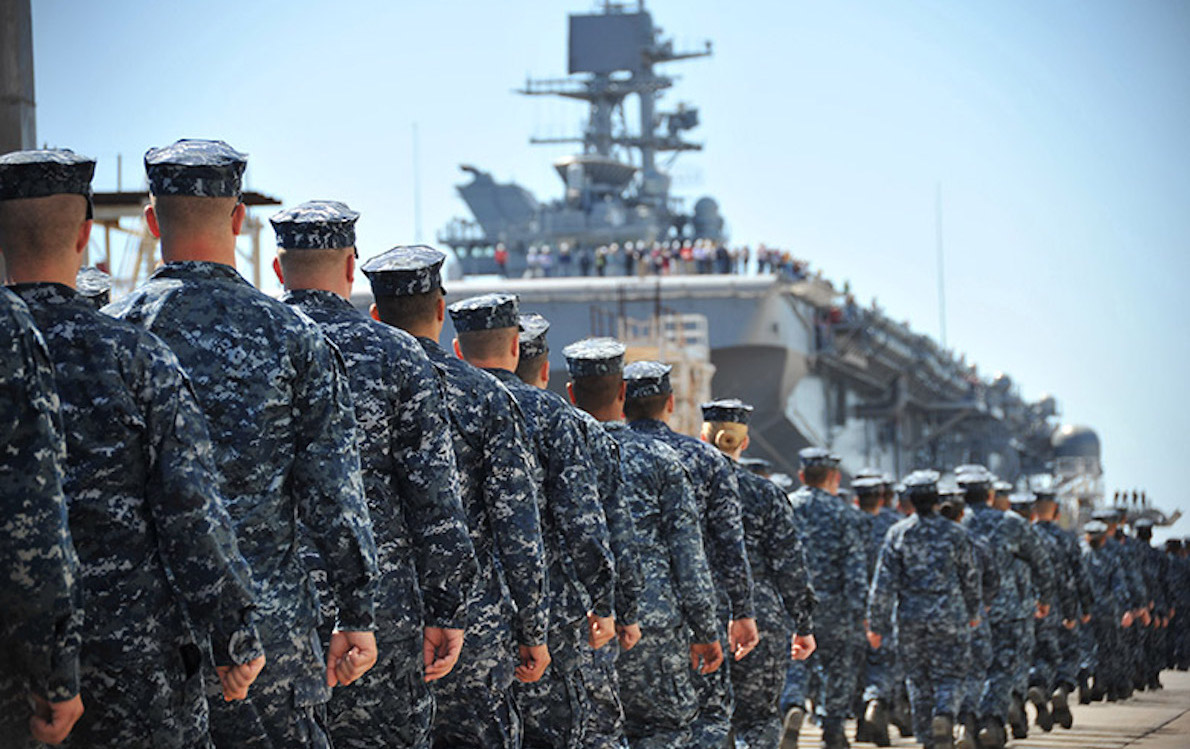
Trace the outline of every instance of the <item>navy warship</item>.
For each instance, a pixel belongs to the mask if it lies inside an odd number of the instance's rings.
[[[518,93],[527,96],[556,96],[587,103],[586,127],[574,138],[532,139],[534,143],[576,143],[578,152],[552,163],[562,181],[562,196],[542,202],[527,189],[468,164],[461,167],[471,180],[457,188],[472,217],[452,220],[437,237],[458,259],[448,301],[495,290],[517,293],[523,309],[543,313],[551,322],[553,387],[561,389],[565,380],[561,346],[589,335],[614,335],[629,343],[629,359],[658,358],[674,364],[679,383],[678,423],[687,433],[698,429],[698,402],[712,397],[739,397],[756,406],[750,454],[771,460],[778,471],[795,474],[797,450],[813,444],[839,453],[848,472],[870,467],[900,476],[917,467],[983,463],[1022,492],[1041,487],[1057,489],[1073,522],[1104,501],[1099,438],[1090,427],[1061,424],[1057,399],[1049,396],[1027,402],[1009,375],[981,376],[975,366],[875,307],[862,307],[823,276],[780,261],[757,265],[738,256],[720,264],[727,237],[716,200],[700,196],[688,212],[672,193],[668,167],[678,155],[703,148],[687,138],[699,121],[699,108],[684,103],[667,110],[660,100],[675,84],[658,66],[712,54],[711,43],[684,52],[663,36],[643,2],[630,4],[604,2],[596,12],[569,15],[568,76],[527,81]],[[685,252],[690,248],[712,248],[713,264],[693,265]],[[1159,523],[1169,520],[1146,504],[1143,509]],[[665,262],[656,263],[659,246]]]

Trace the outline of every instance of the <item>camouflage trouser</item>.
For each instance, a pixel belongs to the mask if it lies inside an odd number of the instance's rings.
[[[586,729],[584,746],[588,749],[621,749],[627,745],[624,736],[624,716],[615,664],[619,650],[617,640],[613,640],[593,653],[589,669],[584,670],[583,677],[590,700],[590,707]]]
[[[209,747],[207,699],[204,695],[201,658],[198,649],[192,645],[155,657],[137,657],[121,662],[99,661],[88,653],[85,643],[80,659],[80,685],[85,711],[64,746],[137,748],[142,747]]]
[[[424,664],[421,637],[396,641],[378,642],[379,659],[376,665],[350,686],[335,688],[327,709],[330,734],[335,747],[342,749],[393,748],[424,749],[429,746],[430,730],[434,714],[434,699],[424,679]]]
[[[468,622],[460,658],[451,673],[429,685],[438,703],[433,723],[433,745],[442,749],[519,749],[522,743],[522,721],[512,693],[512,686],[517,659],[517,651],[511,628],[513,614],[497,577],[490,576],[479,600],[469,603]]]
[[[730,676],[730,670],[725,664],[710,674],[692,673],[699,700],[699,712],[691,728],[691,747],[706,749],[719,749],[726,746],[732,726],[731,721],[734,708],[734,698]],[[721,594],[719,616],[721,645],[725,658],[729,657],[728,636],[727,628],[729,620],[726,595]]]
[[[912,709],[913,730],[916,738],[929,737],[932,719],[939,714],[957,718],[963,694],[964,678],[969,659],[969,636],[966,622],[947,623],[934,621],[916,622],[901,621],[898,625],[898,654],[906,669],[906,684]]]
[[[983,718],[993,719],[1003,722],[1006,718],[1011,699],[1019,657],[1018,653],[1019,643],[1025,639],[1025,629],[1031,629],[1030,619],[1014,619],[991,623],[991,647],[992,655],[979,706],[978,715]]]
[[[1063,627],[1058,632],[1058,640],[1060,651],[1060,658],[1055,676],[1054,688],[1064,685],[1072,690],[1077,684],[1080,665],[1080,630],[1090,625],[1080,623],[1071,631]]]
[[[1113,617],[1102,617],[1096,616],[1092,619],[1090,628],[1093,632],[1095,659],[1094,674],[1097,685],[1110,689],[1122,689],[1129,677],[1127,670],[1127,657],[1123,645],[1123,632],[1125,631]]]
[[[591,650],[587,640],[587,623],[585,619],[552,628],[547,637],[552,660],[542,679],[532,684],[518,683],[514,686],[514,693],[524,721],[524,749],[576,749],[584,745],[584,735],[588,717],[590,700],[583,677],[584,670],[590,670]]]
[[[28,722],[32,713],[28,700],[29,687],[25,680],[10,669],[10,665],[0,654],[0,747],[7,749],[32,749],[37,746],[28,732]]]
[[[1030,682],[1030,674],[1033,663],[1035,649],[1037,640],[1035,626],[1036,620],[1031,617],[1024,620],[1025,624],[1022,630],[1023,638],[1016,644],[1016,659],[1012,681],[1012,691],[1023,699],[1027,692]]]
[[[642,639],[633,649],[620,653],[616,661],[625,718],[625,733],[632,749],[665,749],[691,746],[690,726],[697,714],[699,706],[689,654],[689,636],[684,626],[673,630],[642,628]]]
[[[326,705],[331,693],[325,684],[326,669],[322,646],[316,632],[312,629],[304,633],[294,633],[290,641],[265,643],[266,665],[251,687],[247,700],[224,703],[218,679],[206,668],[206,692],[211,708],[211,737],[219,749],[310,747],[316,749],[326,749],[331,746],[326,724]]]
[[[960,707],[960,714],[980,715],[979,704],[992,659],[991,627],[985,617],[972,633],[970,647],[970,661],[965,671],[963,690],[963,697]]]
[[[781,711],[785,712],[792,707],[805,705],[809,680],[813,675],[819,681],[820,699],[816,700],[815,713],[822,718],[845,719],[850,715],[852,694],[856,680],[858,648],[854,645],[861,635],[854,625],[828,621],[817,625],[816,630],[817,650],[805,661],[791,661],[788,666],[780,701]]]
[[[1063,629],[1058,614],[1052,614],[1044,620],[1034,620],[1035,641],[1031,666],[1028,681],[1029,686],[1039,686],[1047,697],[1056,687],[1063,654],[1060,639]]]
[[[1146,654],[1147,676],[1151,679],[1156,677],[1165,667],[1164,657],[1166,650],[1166,642],[1169,631],[1168,627],[1163,628],[1154,626],[1147,630],[1145,639],[1146,647]]]
[[[762,629],[760,642],[754,650],[740,661],[729,660],[732,685],[735,698],[735,710],[731,718],[736,740],[756,749],[775,747],[779,741],[781,730],[781,715],[778,710],[778,700],[782,690],[784,670],[790,661],[790,639],[793,632]]]

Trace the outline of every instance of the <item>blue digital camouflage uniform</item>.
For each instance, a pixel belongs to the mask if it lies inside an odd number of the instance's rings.
[[[757,647],[741,661],[729,660],[735,707],[732,719],[736,740],[756,749],[776,746],[780,740],[781,720],[778,704],[791,654],[791,638],[795,633],[802,636],[815,634],[813,615],[818,600],[810,583],[801,535],[787,497],[770,481],[737,466],[745,541],[754,581],[754,599],[761,640]]]
[[[615,610],[617,627],[639,623],[639,601],[642,590],[640,565],[635,546],[636,532],[630,508],[624,493],[619,443],[607,433],[602,424],[582,410],[573,409],[579,419],[597,476],[600,499],[608,527],[611,549],[616,562]],[[593,672],[587,676],[587,690],[591,698],[586,747],[621,747],[624,737],[623,712],[615,666],[618,647],[614,640],[593,654],[592,663]]]
[[[907,686],[912,707],[914,735],[924,743],[930,735],[931,723],[936,716],[957,717],[963,695],[964,671],[969,653],[970,623],[980,617],[982,608],[979,576],[970,541],[962,529],[934,512],[919,512],[893,526],[883,542],[877,569],[871,586],[868,605],[869,629],[884,636],[892,631],[894,614],[901,662],[905,664]]]
[[[480,570],[468,606],[468,618],[463,651],[453,671],[431,685],[438,703],[433,732],[435,747],[457,747],[514,749],[522,745],[522,722],[511,692],[518,645],[538,645],[546,643],[549,620],[549,600],[546,587],[545,555],[534,475],[537,469],[520,411],[511,394],[495,378],[450,354],[428,338],[417,338],[439,374],[450,423],[464,506]]]
[[[1028,691],[1032,669],[1038,649],[1038,621],[1034,616],[1037,590],[1029,564],[1018,556],[1014,561],[1014,570],[1021,592],[1022,612],[1027,624],[1024,629],[1024,636],[1017,644],[1017,658],[1013,674],[1013,693],[1023,698]],[[1026,520],[1025,534],[1037,549],[1045,569],[1049,571],[1054,584],[1051,602],[1050,616],[1058,616],[1067,591],[1053,575],[1054,568],[1050,558],[1050,544],[1038,533],[1033,525]],[[1053,661],[1057,656],[1054,650],[1057,641],[1052,635],[1051,624],[1040,631],[1045,636],[1041,647],[1046,653],[1046,661]],[[1013,510],[1013,514],[1025,519],[1024,515]],[[1048,672],[1051,668],[1045,667],[1043,671]]]
[[[1085,664],[1093,674],[1097,686],[1115,691],[1127,677],[1121,659],[1110,656],[1121,649],[1124,628],[1120,625],[1123,614],[1131,608],[1132,591],[1125,571],[1105,545],[1095,546],[1084,542],[1082,549],[1083,565],[1093,592],[1092,618],[1085,632],[1089,647]],[[1096,520],[1086,525],[1087,533],[1102,535],[1107,527]]]
[[[424,677],[422,626],[465,629],[465,605],[477,568],[461,504],[453,447],[436,375],[423,350],[410,335],[365,316],[336,293],[319,290],[290,291],[282,298],[314,319],[343,355],[355,409],[363,476],[378,554],[380,576],[376,613],[378,663],[351,686],[335,691],[329,705],[330,731],[336,747],[415,747],[428,745],[434,704]]]
[[[200,671],[200,650],[194,639],[212,631],[216,666],[243,663],[261,654],[259,638],[250,618],[254,602],[249,568],[237,548],[231,522],[215,486],[213,457],[206,426],[191,386],[168,347],[154,335],[100,313],[71,288],[55,283],[26,283],[12,288],[24,299],[47,342],[62,400],[62,418],[67,449],[63,487],[68,499],[71,531],[80,562],[80,583],[85,619],[80,660],[82,697],[88,708],[71,735],[78,745],[163,746],[207,746],[207,709]]]
[[[596,477],[576,414],[555,395],[523,383],[512,371],[496,369],[488,370],[510,390],[524,413],[531,443],[535,448],[541,473],[542,519],[551,600],[550,667],[537,683],[515,685],[525,724],[525,746],[566,747],[582,745],[590,698],[581,674],[591,668],[591,650],[587,642],[587,610],[599,616],[613,615],[615,570],[605,516],[599,502]]]
[[[1044,620],[1035,620],[1037,642],[1029,684],[1041,687],[1047,696],[1060,685],[1072,690],[1077,682],[1077,632],[1064,628],[1063,621],[1079,621],[1090,602],[1091,592],[1083,572],[1078,542],[1072,533],[1063,529],[1052,521],[1038,521],[1032,526],[1047,545],[1047,553],[1055,572],[1057,603]]]
[[[983,541],[993,553],[999,571],[1000,587],[987,615],[990,624],[993,655],[978,712],[981,719],[1004,722],[1011,700],[1017,665],[1017,644],[1025,638],[1036,603],[1049,603],[1053,597],[1053,577],[1034,534],[1029,533],[1028,522],[1015,513],[1002,511],[982,503],[968,504],[963,523],[973,538]],[[1036,598],[1026,599],[1021,590],[1013,563],[1018,557],[1029,566],[1030,576],[1037,590]]]
[[[1137,608],[1148,610],[1159,596],[1159,591],[1155,589],[1156,581],[1150,579],[1145,570],[1143,560],[1143,551],[1139,542],[1134,536],[1125,535],[1122,530],[1118,534],[1117,545],[1122,555],[1126,560],[1129,571],[1134,581],[1134,586],[1139,593]],[[1152,628],[1151,623],[1147,626],[1141,621],[1137,621],[1125,634],[1125,647],[1129,664],[1128,675],[1132,683],[1131,687],[1142,688],[1147,681],[1145,670],[1146,657],[1145,648],[1149,632]]]
[[[972,544],[973,556],[978,570],[981,592],[980,624],[971,632],[970,660],[966,673],[959,716],[975,718],[979,713],[979,704],[992,660],[992,634],[988,611],[999,593],[1000,581],[1000,571],[995,554],[984,540],[976,537],[964,526],[960,526],[967,532]]]
[[[866,666],[866,673],[862,683],[863,688],[862,701],[866,703],[872,700],[882,700],[889,703],[897,687],[893,684],[894,674],[895,647],[887,646],[878,650],[867,647],[865,652]],[[891,527],[904,518],[893,510],[883,507],[874,514],[863,513],[863,523],[867,530],[867,555],[868,584],[870,585],[879,557],[879,552],[886,534]]]
[[[79,693],[78,653],[83,614],[79,598],[78,561],[71,540],[62,485],[61,465],[66,458],[59,420],[59,403],[48,353],[23,303],[6,289],[0,288],[0,445],[0,548],[0,567],[7,572],[0,580],[0,733],[16,749],[34,745],[27,728],[30,714],[26,695],[31,692],[56,702],[70,699]]]
[[[1168,559],[1166,555],[1150,545],[1148,540],[1142,535],[1142,528],[1148,528],[1148,534],[1151,539],[1151,522],[1143,519],[1135,525],[1137,536],[1135,543],[1142,573],[1154,604],[1153,619],[1168,617],[1171,605],[1170,592],[1167,586],[1168,570]],[[1141,683],[1147,687],[1158,687],[1160,671],[1165,668],[1165,654],[1167,650],[1168,627],[1159,627],[1155,620],[1152,625],[1144,630],[1143,643],[1143,659],[1140,671]]]
[[[312,320],[288,306],[257,291],[230,266],[209,262],[172,262],[159,267],[144,285],[104,310],[158,334],[172,348],[194,384],[210,430],[220,486],[242,551],[250,564],[259,593],[259,623],[268,660],[247,701],[228,703],[212,700],[212,734],[218,746],[325,745],[324,705],[329,698],[321,643],[316,635],[317,607],[300,554],[299,520],[326,563],[342,630],[372,630],[377,572],[376,554],[361,477],[353,411],[341,359]],[[216,691],[208,677],[208,696]]]
[[[616,663],[625,715],[625,732],[632,749],[663,749],[692,746],[691,725],[698,713],[699,701],[688,651],[691,640],[707,644],[719,638],[718,601],[701,537],[702,520],[678,453],[667,445],[628,428],[622,421],[606,423],[607,432],[619,443],[624,480],[624,494],[633,516],[643,589],[639,602],[640,642],[630,650],[619,654]]]
[[[112,281],[110,275],[98,268],[92,267],[83,267],[77,272],[75,285],[78,296],[90,302],[96,309],[100,309],[110,303]]]
[[[720,637],[724,652],[728,654],[727,627],[729,620],[755,617],[753,581],[744,543],[738,480],[729,460],[714,447],[695,438],[676,432],[660,420],[644,419],[629,422],[632,429],[669,445],[678,451],[689,474],[702,520],[704,544],[719,596]],[[725,667],[709,674],[694,674],[699,688],[701,706],[695,727],[692,747],[721,747],[731,729],[731,718],[734,708],[729,669]]]
[[[821,698],[816,701],[815,713],[823,718],[842,720],[849,715],[858,670],[856,641],[861,638],[867,595],[866,545],[862,530],[850,510],[841,499],[816,487],[803,487],[790,496],[797,526],[802,532],[811,583],[818,598],[818,608],[815,616],[817,649],[806,662],[791,662],[781,700],[782,713],[805,704],[805,684],[811,671],[819,681]]]

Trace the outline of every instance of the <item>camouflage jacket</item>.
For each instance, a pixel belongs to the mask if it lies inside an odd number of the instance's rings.
[[[992,552],[999,571],[1000,584],[998,594],[992,603],[988,616],[991,622],[1011,621],[1030,618],[1036,602],[1050,603],[1054,596],[1054,577],[1036,535],[1029,532],[1028,522],[1014,513],[997,510],[988,504],[968,505],[962,522],[972,536],[984,542]],[[1035,597],[1029,598],[1022,589],[1015,566],[1015,559],[1021,559],[1027,566],[1031,580],[1036,591]]]
[[[216,665],[240,664],[260,654],[260,640],[251,619],[255,603],[250,570],[237,546],[229,517],[215,483],[212,451],[205,422],[190,384],[170,349],[157,337],[101,313],[69,287],[54,283],[29,283],[12,287],[25,301],[46,340],[61,398],[61,412],[67,455],[63,470],[71,531],[80,562],[80,579],[84,611],[83,650],[89,660],[113,665],[132,660],[162,658],[182,644],[213,631]]]
[[[520,410],[511,394],[497,379],[448,353],[428,338],[416,339],[439,374],[446,414],[449,418],[464,510],[479,566],[475,595],[482,595],[488,576],[502,575],[516,612],[515,636],[521,645],[544,645],[549,623],[549,598],[546,585],[545,555],[534,475],[536,468]]]
[[[755,617],[753,581],[744,542],[738,481],[728,459],[714,447],[697,439],[675,432],[663,421],[646,419],[629,422],[631,428],[668,444],[680,453],[693,485],[702,521],[702,529],[707,554],[718,589],[726,593],[730,601],[732,619]]]
[[[501,381],[516,399],[524,415],[530,441],[538,459],[543,538],[545,543],[551,601],[551,627],[582,620],[590,610],[601,617],[613,615],[615,568],[605,516],[599,502],[596,476],[577,417],[571,409],[550,393],[524,383],[510,370],[492,369],[487,371]]]
[[[579,419],[597,476],[600,498],[608,528],[611,549],[616,561],[615,609],[618,623],[626,625],[636,623],[639,616],[638,607],[642,585],[639,561],[635,546],[636,533],[631,512],[623,491],[619,443],[608,435],[602,424],[582,410],[572,409]]]
[[[1059,573],[1055,576],[1057,584],[1068,588],[1062,603],[1062,617],[1068,619],[1078,619],[1084,614],[1090,613],[1092,592],[1083,565],[1082,556],[1078,540],[1073,533],[1062,528],[1057,523],[1050,521],[1039,521],[1033,525],[1041,535],[1051,541],[1050,559]]]
[[[1166,585],[1168,560],[1165,554],[1140,539],[1136,539],[1135,545],[1139,553],[1142,572],[1146,580],[1151,597],[1155,604],[1155,611],[1159,613],[1167,612],[1172,605],[1171,597]]]
[[[789,496],[797,526],[801,531],[812,586],[818,598],[820,611],[829,611],[832,618],[829,624],[819,617],[819,626],[836,626],[859,627],[865,614],[868,584],[865,541],[861,529],[843,500],[819,488],[803,487]]]
[[[15,295],[0,287],[0,414],[0,529],[0,564],[5,573],[0,580],[0,670],[21,675],[32,691],[56,702],[68,699],[79,693],[78,654],[83,614],[79,595],[78,565],[69,530],[61,467],[65,459],[65,448],[60,429],[59,403],[48,353],[25,306]]]
[[[1126,572],[1105,546],[1094,548],[1084,541],[1081,545],[1082,560],[1093,593],[1092,606],[1092,616],[1117,623],[1126,611],[1132,608],[1130,601],[1132,594]]]
[[[757,616],[763,626],[771,630],[790,630],[801,635],[814,634],[813,614],[818,602],[810,581],[801,534],[788,499],[778,487],[769,480],[733,464],[738,480],[746,546],[754,581]]]
[[[342,354],[354,405],[364,485],[378,553],[380,578],[376,609],[378,630],[394,640],[418,636],[423,625],[463,629],[466,621],[466,598],[478,570],[461,503],[454,453],[436,373],[418,343],[405,332],[371,319],[333,291],[301,290],[287,293],[281,300],[297,307],[313,319]]]
[[[952,521],[933,513],[926,515],[918,513],[894,525],[882,544],[877,570],[870,589],[868,605],[868,620],[871,631],[884,635],[892,632],[894,608],[898,622],[931,622],[955,632],[965,632],[969,622],[982,617],[981,592],[979,574],[968,535]]]
[[[603,425],[621,447],[624,494],[633,517],[643,586],[640,602],[640,623],[643,628],[674,629],[684,622],[691,630],[694,641],[704,643],[718,641],[717,598],[702,540],[700,515],[679,454],[667,445],[629,429],[623,422],[608,422]]]
[[[210,431],[219,484],[234,525],[239,546],[251,566],[259,597],[260,627],[266,643],[290,640],[293,632],[307,631],[317,623],[317,608],[300,552],[299,520],[326,562],[343,630],[373,629],[377,570],[376,555],[361,477],[353,411],[341,358],[309,317],[251,287],[231,266],[208,262],[173,262],[159,267],[145,284],[104,310],[154,333],[168,343],[192,381]]]
[[[865,536],[867,557],[868,583],[874,576],[876,566],[885,535],[890,528],[904,518],[896,513],[878,512],[874,514],[861,511],[861,521],[865,530]]]

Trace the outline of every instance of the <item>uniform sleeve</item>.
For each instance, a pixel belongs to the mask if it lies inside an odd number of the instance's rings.
[[[503,398],[493,398],[488,412],[486,437],[483,448],[486,461],[482,489],[493,531],[495,548],[517,611],[516,637],[519,644],[529,646],[545,644],[549,622],[549,603],[545,571],[545,557],[532,455],[529,451],[525,425],[511,395],[503,392]]]
[[[1086,616],[1092,613],[1094,593],[1092,589],[1086,564],[1077,541],[1073,536],[1067,536],[1067,551],[1071,566],[1071,575],[1074,579],[1078,596],[1081,615]]]
[[[800,635],[814,635],[813,613],[817,605],[817,598],[811,584],[805,558],[805,550],[789,504],[780,490],[773,486],[771,492],[765,489],[765,499],[768,506],[768,521],[762,532],[765,555],[771,566],[771,579],[775,582],[787,612],[793,621],[795,632]]]
[[[709,501],[707,527],[710,538],[708,552],[713,567],[724,584],[731,603],[733,619],[755,618],[754,583],[745,544],[738,481],[727,458],[714,451],[715,469],[710,478],[711,490]]]
[[[979,568],[974,555],[974,546],[966,534],[960,531],[956,536],[958,540],[956,547],[955,567],[958,574],[959,582],[969,620],[974,620],[982,617],[982,595],[979,572]]]
[[[33,691],[52,701],[64,701],[79,694],[78,655],[83,614],[77,580],[78,564],[67,521],[67,508],[61,485],[61,463],[66,456],[58,419],[58,400],[48,355],[27,314],[3,321],[0,332],[0,353],[5,358],[0,365],[0,563],[0,637]]]
[[[252,619],[256,603],[250,567],[238,549],[231,519],[217,490],[208,428],[189,381],[164,343],[157,347],[141,344],[140,349],[148,358],[141,376],[139,401],[147,404],[146,424],[152,459],[147,497],[160,549],[191,622],[213,635],[212,647],[216,666],[244,663],[264,653]]]
[[[668,545],[671,568],[685,618],[692,631],[693,641],[700,643],[709,643],[719,640],[717,617],[717,597],[703,543],[699,513],[693,490],[676,455],[658,466],[658,498],[660,506],[663,532],[662,537]]]
[[[1045,551],[1038,536],[1028,524],[1022,520],[1019,543],[1019,555],[1029,566],[1039,601],[1048,604],[1054,601],[1055,595],[1055,584],[1052,569]]]
[[[616,564],[615,608],[618,624],[635,624],[639,617],[639,600],[643,586],[640,564],[635,542],[635,526],[623,491],[619,445],[597,425],[589,425],[591,430],[601,430],[590,441],[592,458],[598,474],[599,493],[608,529],[611,548]]]
[[[415,344],[411,344],[409,353],[401,363],[405,376],[397,396],[396,423],[391,431],[392,453],[398,467],[397,480],[407,526],[412,534],[420,583],[426,609],[426,624],[463,630],[466,623],[466,595],[478,569],[463,510],[453,447],[435,373],[429,361]]]
[[[893,629],[891,620],[893,607],[898,597],[898,583],[902,575],[900,558],[896,548],[900,534],[889,533],[882,544],[875,573],[869,591],[867,605],[867,614],[868,628],[873,632],[886,637]]]
[[[296,383],[293,402],[300,405],[294,412],[297,445],[291,481],[298,511],[326,566],[329,584],[335,596],[339,614],[338,628],[351,631],[370,630],[374,627],[375,591],[378,579],[377,554],[362,483],[354,414],[343,362],[337,350],[318,333],[303,337],[306,344]]]
[[[842,547],[843,587],[846,604],[851,612],[856,623],[860,622],[864,617],[869,590],[868,585],[867,554],[864,535],[859,524],[851,521],[847,513],[842,513]]]
[[[555,525],[561,533],[578,579],[585,588],[592,603],[593,612],[598,616],[611,616],[613,612],[615,573],[606,520],[599,502],[594,469],[575,417],[560,411],[553,415],[564,414],[548,425],[547,443],[545,453],[545,485],[548,498],[547,505],[553,514]]]

